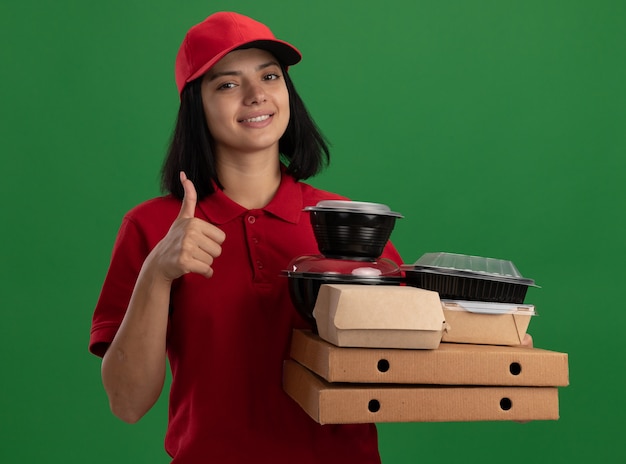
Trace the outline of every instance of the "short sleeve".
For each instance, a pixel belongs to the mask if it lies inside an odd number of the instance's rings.
[[[110,263],[93,316],[89,345],[89,351],[102,358],[113,339],[123,319],[142,265],[150,250],[146,238],[140,229],[127,215],[122,222],[113,249]]]

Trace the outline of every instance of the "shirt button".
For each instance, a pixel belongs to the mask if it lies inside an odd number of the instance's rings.
[[[263,265],[261,261],[257,261],[256,264],[257,262],[257,268],[259,269],[263,269]]]
[[[253,216],[249,216],[248,215],[247,220],[250,224],[254,224],[256,220],[257,219]]]
[[[258,244],[259,241],[258,238],[254,237],[253,239],[252,237],[252,241],[254,244]]]

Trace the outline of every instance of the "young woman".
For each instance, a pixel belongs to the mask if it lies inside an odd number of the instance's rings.
[[[167,195],[144,202],[125,215],[114,247],[110,265],[93,318],[89,350],[102,358],[102,379],[113,413],[126,422],[136,422],[154,405],[164,386],[167,357],[172,371],[166,449],[176,463],[380,463],[375,425],[317,425],[282,389],[282,365],[288,354],[292,329],[308,327],[292,306],[285,278],[279,275],[296,256],[319,253],[305,207],[322,200],[344,198],[300,182],[316,174],[328,160],[328,148],[292,84],[286,69],[300,60],[300,53],[291,44],[278,40],[266,26],[237,13],[223,12],[214,14],[188,31],[176,59],[176,80],[181,100],[177,123],[161,178]],[[384,256],[402,263],[397,251],[388,243]]]

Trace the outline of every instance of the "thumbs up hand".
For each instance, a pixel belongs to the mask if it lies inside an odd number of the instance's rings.
[[[221,253],[221,245],[225,238],[225,233],[214,225],[195,217],[195,212],[197,201],[197,194],[193,182],[186,177],[185,172],[180,172],[180,178],[184,191],[184,195],[180,211],[165,237],[155,247],[148,258],[157,271],[167,280],[173,280],[187,273],[198,273],[208,278],[213,275],[212,265],[215,258],[219,257]]]

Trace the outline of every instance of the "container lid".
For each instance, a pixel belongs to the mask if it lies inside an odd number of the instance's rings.
[[[372,261],[328,258],[322,255],[304,255],[292,260],[288,267],[283,273],[292,277],[340,277],[347,280],[356,279],[377,279],[390,277],[399,278],[402,276],[400,267],[390,259],[382,258]]]
[[[400,267],[406,271],[415,271],[463,277],[468,277],[514,283],[537,287],[532,279],[524,278],[511,261],[498,259],[451,253],[441,252],[427,253],[423,255],[412,265],[404,265]]]
[[[348,200],[323,200],[318,202],[316,206],[308,206],[303,209],[305,211],[332,211],[371,214],[391,216],[402,218],[402,214],[391,211],[389,207],[383,204]]]
[[[528,315],[533,316],[537,315],[534,305],[490,302],[483,302],[459,300],[454,300],[442,299],[441,301],[445,309],[449,310],[464,311],[481,314],[492,314],[496,315],[503,314],[507,314]]]

